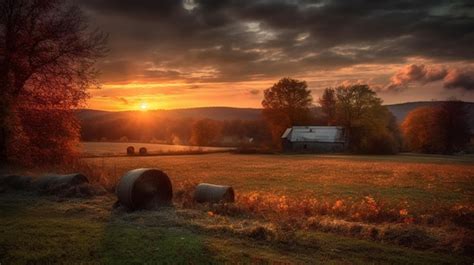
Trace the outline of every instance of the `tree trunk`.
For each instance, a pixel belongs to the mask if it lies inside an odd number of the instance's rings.
[[[10,116],[11,112],[11,108],[12,106],[11,101],[7,99],[6,95],[2,95],[3,98],[0,99],[0,164],[6,164],[8,161],[8,154],[9,142],[12,132],[11,125],[8,120]]]
[[[7,110],[1,110],[0,117],[0,126],[1,124],[0,132],[0,164],[6,164],[8,161],[7,151],[8,147],[9,129],[6,123],[7,118],[6,111]]]

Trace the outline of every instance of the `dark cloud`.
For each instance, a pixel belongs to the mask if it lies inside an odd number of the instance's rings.
[[[249,90],[249,93],[252,95],[258,95],[260,92],[260,90],[256,89],[253,89]]]
[[[104,98],[109,98],[113,100],[124,104],[127,105],[129,104],[129,102],[126,98],[122,97],[112,96],[101,96]]]
[[[391,77],[391,81],[387,88],[389,90],[399,90],[407,87],[408,83],[418,82],[424,84],[437,81],[443,81],[443,87],[449,89],[459,88],[468,91],[474,90],[474,71],[467,69],[462,70],[455,68],[446,68],[438,66],[430,66],[411,64],[413,65],[408,65],[397,71],[395,75]]]
[[[472,71],[467,72],[463,72],[456,70],[452,71],[451,71],[445,76],[444,81],[444,86],[447,88],[460,88],[471,91],[474,91],[474,72]]]
[[[137,77],[197,79],[192,72],[205,67],[214,69],[214,74],[197,78],[212,81],[250,80],[256,77],[275,77],[297,74],[320,69],[333,69],[367,63],[401,63],[412,57],[421,57],[440,62],[471,61],[474,57],[474,31],[474,8],[472,1],[426,0],[421,1],[397,0],[378,1],[362,0],[347,1],[343,0],[274,0],[203,0],[189,1],[167,0],[163,1],[149,0],[84,0],[81,4],[95,23],[110,34],[111,54],[103,69],[104,74],[117,76],[116,71]],[[429,78],[439,78],[426,73],[421,69],[411,69],[414,80],[420,74],[424,82],[430,82]],[[463,84],[469,83],[469,79],[459,77]]]

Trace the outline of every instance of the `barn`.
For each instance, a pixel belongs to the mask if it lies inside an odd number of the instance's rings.
[[[316,153],[339,152],[343,152],[345,149],[345,132],[343,127],[337,126],[294,126],[290,128],[287,128],[281,137],[283,150],[286,152],[305,152]]]

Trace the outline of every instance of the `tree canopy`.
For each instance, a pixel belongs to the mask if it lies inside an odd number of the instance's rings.
[[[405,119],[402,125],[406,146],[410,151],[429,153],[440,153],[449,154],[454,152],[463,150],[469,141],[470,133],[467,114],[461,101],[452,100],[444,103],[440,106],[422,107],[416,109],[410,112]]]
[[[306,82],[290,78],[283,78],[270,88],[264,91],[264,98],[262,102],[264,116],[269,123],[271,128],[272,134],[275,144],[279,144],[279,140],[284,130],[288,127],[307,124],[311,119],[311,108],[313,99],[309,90]]]
[[[367,153],[394,153],[398,151],[399,144],[398,127],[393,116],[387,108],[382,105],[382,101],[368,85],[354,85],[350,86],[340,86],[335,89],[336,97],[336,101],[335,120],[338,125],[344,126],[346,133],[346,139],[349,149],[354,152]]]
[[[327,125],[334,125],[335,123],[336,107],[336,94],[334,89],[332,88],[326,88],[323,92],[322,96],[319,99],[319,103],[323,112],[325,116],[324,118]]]
[[[58,0],[0,0],[0,113],[0,122],[2,129],[0,133],[0,161],[5,161],[13,156],[22,148],[30,147],[36,150],[34,154],[41,156],[45,146],[34,146],[40,143],[48,142],[48,151],[60,156],[66,156],[71,148],[65,148],[54,140],[56,133],[65,137],[61,142],[66,143],[68,139],[77,141],[78,128],[71,110],[81,105],[88,96],[87,89],[93,86],[98,86],[96,79],[97,72],[94,68],[95,61],[106,52],[106,36],[97,30],[90,29],[81,10],[76,6],[68,4],[68,1]],[[52,115],[58,119],[41,119]],[[29,152],[24,149],[21,153]],[[38,118],[41,122],[35,122]],[[51,130],[57,130],[54,134]]]

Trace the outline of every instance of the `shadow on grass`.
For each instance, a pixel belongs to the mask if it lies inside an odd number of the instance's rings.
[[[121,220],[119,216],[110,215],[113,198],[103,197],[97,197],[92,200],[72,199],[65,201],[59,201],[52,197],[40,197],[29,194],[0,194],[0,201],[0,263],[7,264],[139,264],[147,263],[186,264],[190,261],[195,264],[208,264],[213,262],[200,237],[184,229],[169,229],[165,227],[149,228],[145,229],[139,225]]]

